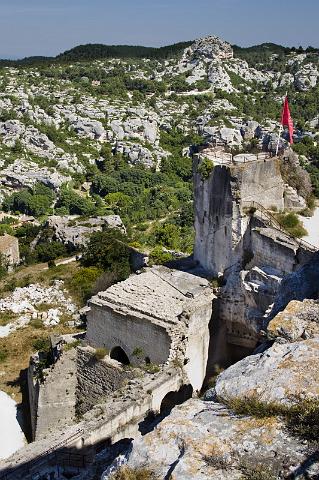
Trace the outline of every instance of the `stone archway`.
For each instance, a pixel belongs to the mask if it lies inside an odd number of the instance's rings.
[[[113,348],[110,353],[110,358],[111,358],[123,364],[124,365],[129,365],[130,363],[130,361],[127,355],[123,349],[119,346],[117,346]]]
[[[161,403],[160,410],[160,414],[165,416],[169,414],[174,407],[183,403],[187,400],[191,398],[193,393],[193,389],[191,385],[184,385],[177,391],[171,391],[166,394]]]

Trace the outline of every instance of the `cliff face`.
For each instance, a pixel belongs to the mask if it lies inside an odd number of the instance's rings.
[[[194,159],[194,187],[195,209],[195,228],[196,234],[195,238],[194,257],[206,271],[214,275],[221,273],[233,265],[243,260],[245,250],[249,249],[250,235],[249,228],[250,217],[245,214],[244,209],[254,201],[266,208],[274,206],[281,210],[284,205],[284,184],[280,173],[279,160],[275,158],[260,161],[256,161],[231,165],[216,166],[206,180],[200,173],[201,160]]]

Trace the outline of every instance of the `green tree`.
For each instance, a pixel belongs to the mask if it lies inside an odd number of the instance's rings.
[[[101,232],[97,232],[92,235],[83,253],[81,261],[82,265],[86,267],[94,266],[101,270],[114,273],[116,281],[123,280],[128,277],[131,271],[130,264],[130,250],[128,246],[128,240],[126,236],[119,231],[114,229]]]

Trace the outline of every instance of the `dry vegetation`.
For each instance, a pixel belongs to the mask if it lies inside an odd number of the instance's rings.
[[[49,335],[56,333],[60,334],[73,333],[76,329],[68,327],[64,324],[71,318],[66,314],[58,326],[52,327],[45,327],[41,320],[32,320],[29,325],[20,329],[4,338],[0,338],[0,390],[4,391],[10,395],[19,403],[22,399],[22,393],[25,383],[25,370],[29,364],[30,357],[37,349],[38,341],[47,339]],[[2,297],[6,296],[16,287],[23,287],[35,283],[40,283],[41,285],[48,286],[55,280],[59,279],[64,280],[72,300],[79,305],[78,293],[76,289],[72,289],[72,280],[79,267],[77,263],[72,263],[47,270],[47,264],[39,264],[21,268],[6,277],[0,284],[1,292]],[[0,325],[4,325],[14,320],[16,316],[10,312],[0,312]],[[38,306],[40,311],[47,310],[54,305],[47,304]]]
[[[123,466],[113,474],[111,475],[110,480],[159,480],[155,473],[149,469],[145,467],[135,468],[131,468],[127,466]]]
[[[0,338],[0,352],[2,352],[2,360],[0,364],[0,390],[4,391],[13,397],[19,403],[22,399],[22,391],[25,380],[23,372],[29,365],[30,356],[36,352],[37,348],[35,348],[36,342],[41,339],[46,340],[49,334],[56,333],[66,334],[74,332],[74,329],[68,328],[62,325],[57,326],[49,329],[44,327],[38,328],[30,325],[12,333],[7,338]]]

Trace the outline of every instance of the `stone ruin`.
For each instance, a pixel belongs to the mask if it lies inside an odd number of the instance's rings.
[[[67,345],[77,340],[77,337],[64,336],[59,342],[54,341],[54,364],[40,373],[38,368],[39,360],[35,355],[29,370],[29,388],[33,435],[33,439],[40,439],[55,431],[73,423],[78,415],[82,415],[88,412],[97,404],[113,395],[118,395],[118,391],[134,380],[140,386],[135,400],[145,395],[146,385],[153,376],[161,386],[158,399],[159,405],[167,393],[161,383],[166,383],[167,370],[171,371],[168,385],[173,377],[179,386],[189,385],[192,392],[200,391],[205,377],[208,358],[209,324],[212,312],[213,290],[207,280],[187,273],[158,266],[147,269],[144,273],[134,275],[91,298],[88,305],[87,318],[87,331],[84,338],[83,347],[69,349]],[[97,361],[95,355],[96,349],[104,349],[104,361]],[[142,372],[146,379],[139,378]]]
[[[30,462],[35,471],[40,468],[35,457],[44,456],[50,461],[59,462],[65,451],[81,457],[82,467],[86,468],[93,462],[96,452],[112,444],[150,431],[155,422],[179,403],[200,391],[215,364],[230,364],[252,352],[261,341],[261,336],[284,277],[308,263],[315,249],[304,242],[293,239],[281,229],[269,212],[269,208],[283,209],[285,204],[285,185],[280,174],[280,158],[260,157],[217,163],[207,176],[200,167],[204,159],[199,156],[194,159],[195,236],[194,261],[188,265],[182,262],[179,270],[154,265],[92,297],[87,306],[87,329],[82,345],[75,348],[63,348],[53,365],[43,372],[44,379],[38,379],[31,364],[29,371],[29,386],[34,442],[5,462],[3,468],[10,472],[17,465],[14,479],[31,478],[24,466]],[[97,352],[102,352],[103,359],[97,359]],[[69,458],[68,465],[74,465],[75,460]],[[70,339],[62,339],[62,343],[70,343]]]

